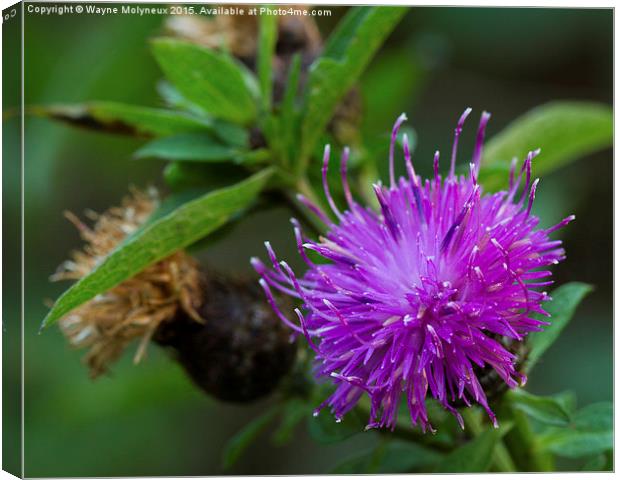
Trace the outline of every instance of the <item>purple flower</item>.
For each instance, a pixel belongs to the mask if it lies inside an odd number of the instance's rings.
[[[549,323],[531,317],[534,313],[547,315],[540,304],[550,298],[540,288],[551,284],[549,267],[565,258],[560,241],[550,240],[549,234],[574,220],[572,215],[549,229],[537,229],[539,219],[530,213],[539,179],[531,182],[532,161],[539,151],[529,152],[518,174],[513,160],[508,190],[485,194],[477,180],[488,113],[482,113],[468,175],[456,177],[455,168],[459,135],[471,109],[465,110],[456,127],[449,174],[444,180],[439,173],[439,152],[434,153],[434,178],[423,181],[415,172],[405,135],[403,149],[408,178],[394,179],[394,148],[399,127],[406,118],[401,114],[393,128],[389,158],[390,188],[373,185],[381,213],[359,205],[353,198],[346,179],[348,148],[342,154],[341,173],[348,210],[340,211],[329,191],[327,177],[330,148],[324,148],[323,187],[335,220],[303,196],[298,197],[325,223],[328,233],[317,242],[305,237],[297,220],[292,220],[299,253],[309,268],[300,279],[286,262],[279,262],[267,241],[266,246],[273,267],[269,268],[256,258],[251,259],[271,306],[289,327],[304,336],[316,354],[315,375],[330,378],[337,388],[317,410],[329,405],[337,420],[353,408],[364,393],[371,397],[370,427],[394,427],[402,394],[406,399],[412,423],[431,429],[424,401],[429,394],[464,424],[454,405],[479,403],[497,425],[475,370],[492,368],[511,389],[527,379],[515,367],[517,359],[501,340],[523,341],[528,332],[537,331]],[[271,288],[301,300],[303,306],[295,311],[299,324],[288,319],[277,306]],[[314,264],[305,251],[318,252],[329,263]]]

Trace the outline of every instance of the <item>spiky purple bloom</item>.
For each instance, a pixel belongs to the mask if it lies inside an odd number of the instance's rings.
[[[463,425],[454,403],[481,404],[496,426],[496,420],[474,368],[492,368],[511,389],[527,380],[516,368],[517,357],[500,341],[505,338],[517,340],[549,323],[531,317],[535,313],[547,315],[540,304],[550,297],[537,289],[551,284],[549,267],[565,258],[560,241],[550,240],[549,234],[571,222],[572,215],[549,229],[536,229],[539,219],[531,214],[538,179],[531,183],[532,161],[539,151],[529,152],[518,175],[513,160],[508,191],[484,194],[477,181],[485,129],[490,115],[483,112],[468,175],[457,177],[455,171],[458,141],[465,119],[472,110],[467,108],[456,126],[449,174],[444,180],[439,173],[439,152],[434,157],[434,178],[424,181],[415,173],[406,137],[403,148],[408,178],[394,179],[394,150],[398,129],[406,117],[401,115],[393,128],[390,150],[390,188],[373,185],[381,213],[362,207],[353,198],[346,179],[348,148],[342,154],[341,173],[348,210],[340,212],[326,184],[330,148],[326,146],[322,176],[325,194],[336,221],[304,197],[299,197],[326,225],[328,233],[317,242],[305,237],[298,222],[292,219],[299,253],[309,268],[302,278],[298,278],[286,262],[279,262],[270,245],[266,243],[272,269],[254,257],[251,262],[262,277],[260,281],[274,310],[289,327],[306,337],[316,354],[316,376],[331,378],[337,387],[334,392],[317,410],[329,405],[337,420],[353,408],[365,392],[371,399],[369,427],[394,427],[402,393],[406,396],[412,423],[431,429],[424,401],[429,393]],[[302,301],[302,309],[294,309],[300,325],[290,321],[277,306],[270,287]],[[314,250],[330,262],[326,264],[314,264],[305,251]]]

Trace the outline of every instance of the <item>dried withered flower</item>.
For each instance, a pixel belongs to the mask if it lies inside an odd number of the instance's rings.
[[[97,296],[74,310],[58,321],[61,329],[73,347],[89,349],[85,359],[93,378],[107,371],[109,365],[119,357],[128,344],[137,339],[141,342],[133,358],[136,363],[144,356],[148,342],[161,323],[173,319],[180,309],[195,322],[203,322],[196,309],[201,305],[203,293],[200,287],[200,273],[195,260],[182,250],[149,267],[105,293]],[[100,261],[118,246],[126,237],[134,232],[146,221],[159,202],[155,191],[142,192],[134,189],[123,201],[121,207],[114,207],[102,214],[87,212],[94,223],[92,229],[71,213],[66,213],[67,218],[75,225],[86,244],[83,250],[73,252],[71,260],[64,262],[51,280],[78,280],[92,271]]]
[[[112,362],[118,359],[128,345],[135,340],[140,341],[133,360],[137,363],[142,359],[150,340],[170,350],[194,382],[206,392],[222,400],[244,402],[269,394],[294,363],[296,345],[290,341],[290,334],[273,313],[253,280],[232,278],[208,271],[186,252],[178,251],[74,310],[59,321],[60,328],[74,347],[88,349],[85,359],[93,378],[107,372]],[[74,252],[71,260],[62,264],[58,272],[52,276],[53,280],[69,279],[78,280],[92,271],[100,261],[145,223],[158,204],[156,191],[143,192],[135,189],[123,201],[121,207],[114,207],[100,215],[89,212],[94,227],[89,227],[72,214],[66,216],[75,224],[86,244],[83,250]]]

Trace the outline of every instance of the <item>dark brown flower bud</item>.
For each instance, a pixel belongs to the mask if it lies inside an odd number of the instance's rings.
[[[205,300],[198,311],[204,322],[198,324],[181,310],[173,320],[161,324],[153,338],[156,342],[173,350],[175,356],[196,384],[208,393],[223,401],[247,402],[271,393],[293,364],[297,344],[290,342],[290,333],[275,316],[265,301],[254,280],[233,280],[219,276],[208,275],[204,285]]]
[[[105,373],[132,342],[139,342],[133,361],[137,364],[144,356],[151,339],[170,349],[189,375],[201,389],[221,400],[243,402],[250,401],[271,393],[294,363],[296,345],[290,342],[289,335],[266,302],[255,281],[235,279],[205,271],[196,260],[183,251],[178,251],[75,309],[59,321],[59,325],[72,347],[89,349],[84,359],[93,378]],[[71,260],[64,263],[52,279],[79,279],[91,272],[100,260],[112,251],[130,234],[146,221],[158,202],[156,192],[145,193],[135,190],[117,206],[100,215],[90,212],[95,224],[90,228],[72,214],[66,215],[77,227],[86,244],[83,250],[74,252]]]

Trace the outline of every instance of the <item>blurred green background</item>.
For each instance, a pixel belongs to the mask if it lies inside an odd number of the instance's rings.
[[[44,301],[56,298],[67,285],[48,283],[48,277],[80,242],[76,231],[61,215],[65,209],[81,214],[87,207],[99,211],[118,203],[129,185],[161,185],[162,162],[131,159],[139,141],[72,129],[46,120],[27,117],[25,147],[25,472],[26,476],[203,475],[223,473],[220,461],[224,442],[267,405],[269,399],[250,406],[227,405],[209,399],[193,387],[176,364],[153,345],[144,363],[133,368],[130,351],[109,376],[92,383],[80,361],[82,353],[70,349],[56,328],[36,334],[46,311]],[[554,99],[584,99],[612,103],[612,10],[591,10],[480,8],[412,8],[363,76],[362,87],[367,117],[363,126],[364,135],[384,134],[398,114],[405,110],[417,134],[416,167],[423,175],[429,172],[434,149],[449,152],[455,121],[466,105],[493,112],[488,137],[501,130],[512,119],[539,104]],[[557,268],[556,283],[577,280],[593,283],[597,290],[583,303],[571,325],[530,375],[529,389],[542,394],[574,389],[580,405],[612,397],[612,152],[604,150],[542,179],[535,209],[547,226],[573,212],[578,220],[563,231],[568,260]],[[161,32],[163,18],[156,16],[25,16],[25,104],[71,103],[99,99],[158,106],[155,84],[161,75],[148,50],[148,39]],[[309,439],[302,424],[290,445],[275,448],[266,440],[253,445],[231,473],[250,474],[326,473],[346,455],[373,441],[363,434],[340,444],[318,446]],[[204,252],[203,258],[216,268],[249,272],[248,257],[262,254],[265,230],[283,258],[296,259],[286,210],[277,208],[241,223],[230,236]],[[327,35],[346,8],[336,7],[331,18],[318,19],[320,29]],[[461,161],[474,142],[474,120],[465,130]],[[5,285],[5,299],[17,292],[19,285]],[[14,118],[7,127],[17,133],[19,122]],[[387,159],[379,159],[383,174]],[[13,208],[17,211],[16,185]]]

